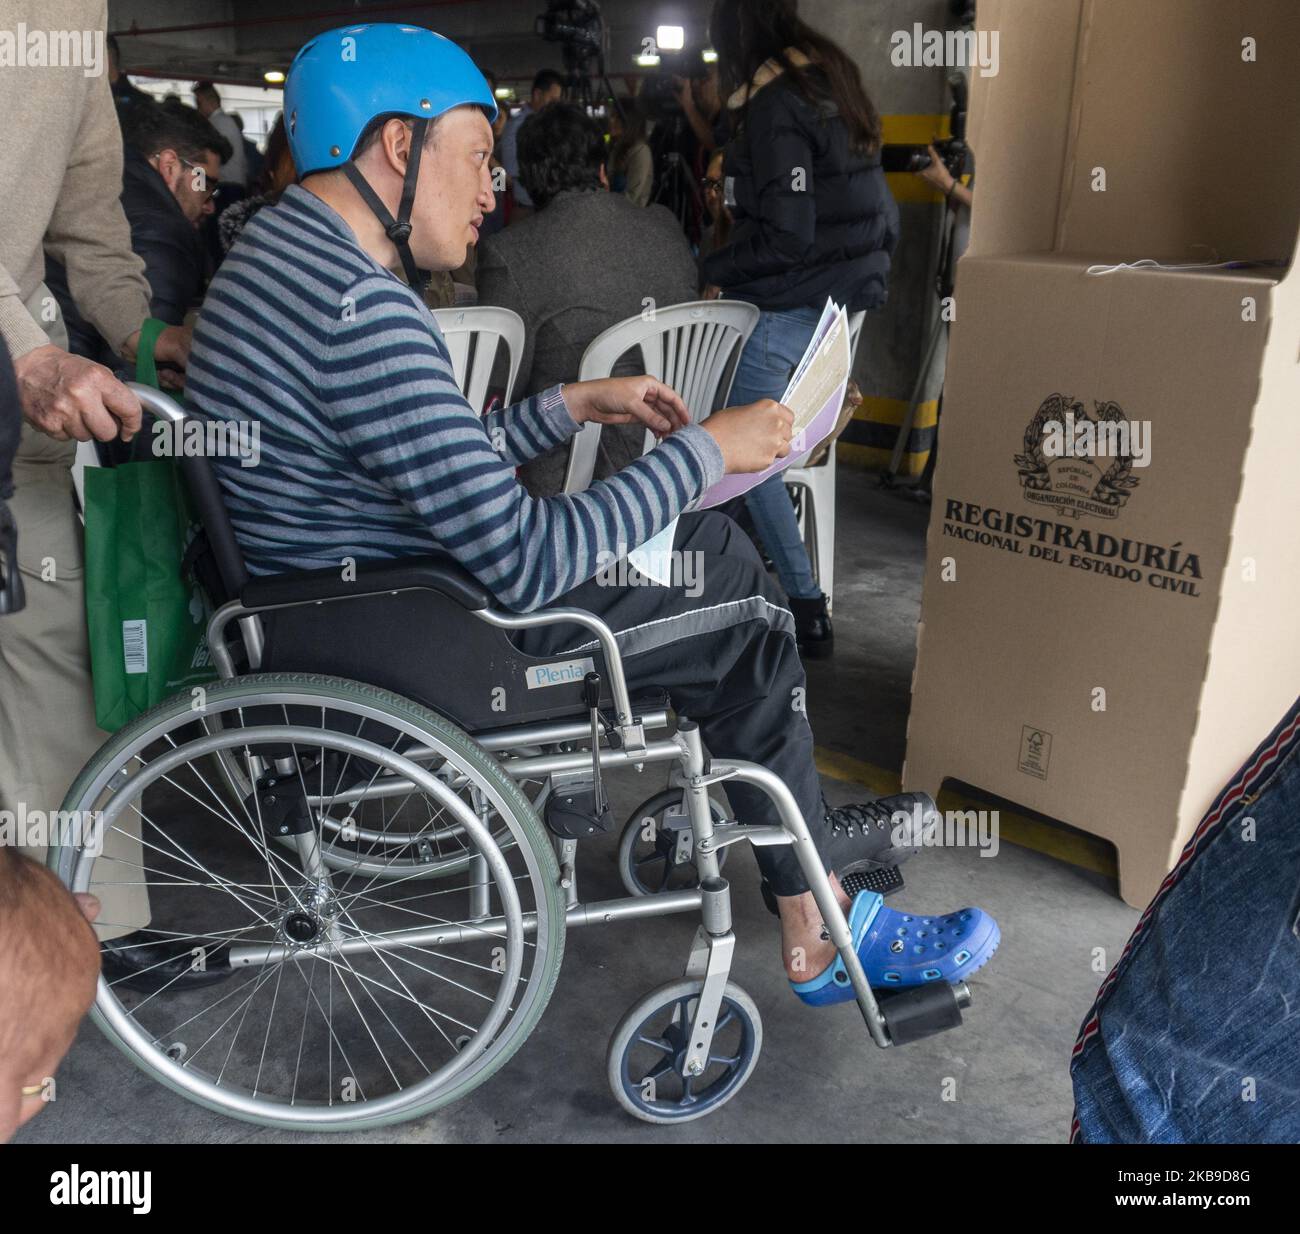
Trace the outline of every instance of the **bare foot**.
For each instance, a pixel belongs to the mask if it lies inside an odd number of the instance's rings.
[[[787,977],[794,982],[805,982],[813,979],[833,963],[836,955],[836,948],[824,926],[822,915],[810,891],[797,896],[776,897],[781,922],[783,963]],[[830,880],[839,907],[846,912],[851,902],[832,872]]]

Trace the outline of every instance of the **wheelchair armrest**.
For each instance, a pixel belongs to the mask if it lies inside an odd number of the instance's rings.
[[[483,610],[493,605],[494,597],[476,578],[449,558],[429,556],[358,563],[355,580],[347,581],[338,567],[251,578],[243,587],[240,596],[243,607],[252,610],[377,594],[398,590],[425,589],[442,594],[468,610]]]

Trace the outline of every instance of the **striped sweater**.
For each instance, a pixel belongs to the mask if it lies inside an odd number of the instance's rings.
[[[514,468],[570,438],[577,428],[558,387],[485,417],[474,413],[455,383],[450,355],[431,314],[416,294],[372,259],[335,211],[296,185],[249,223],[211,284],[193,339],[186,395],[202,413],[215,419],[251,420],[260,427],[260,462],[247,468],[234,459],[215,460],[230,516],[251,573],[264,574],[442,551],[456,559],[510,609],[524,612],[546,604],[595,574],[617,554],[657,533],[724,472],[721,451],[702,427],[682,428],[616,475],[577,494],[534,499],[517,481]]]

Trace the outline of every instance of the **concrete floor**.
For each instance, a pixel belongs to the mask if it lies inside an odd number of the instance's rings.
[[[616,1107],[606,1085],[604,1056],[609,1034],[626,1008],[653,987],[680,974],[696,924],[689,916],[572,930],[556,991],[536,1031],[504,1069],[463,1101],[422,1120],[340,1139],[376,1142],[1017,1142],[1063,1142],[1073,1108],[1067,1062],[1077,1029],[1102,976],[1092,968],[1097,947],[1111,964],[1137,919],[1107,879],[1006,842],[991,860],[970,849],[927,849],[906,867],[907,888],[890,901],[901,910],[944,911],[975,903],[995,914],[1004,938],[996,957],[971,983],[975,1000],[961,1029],[900,1048],[880,1051],[870,1043],[855,1006],[807,1009],[790,994],[779,963],[777,925],[762,905],[751,856],[738,852],[729,865],[738,943],[733,977],[755,1000],[763,1018],[764,1046],[755,1074],[736,1098],[708,1118],[671,1128],[639,1123]],[[820,748],[896,772],[902,762],[928,510],[905,495],[880,491],[873,476],[841,470],[836,603],[837,651],[833,661],[809,665],[809,709]],[[18,1142],[279,1142],[325,1138],[262,1129],[207,1112],[149,1080],[86,1023],[59,1074],[58,1099],[19,1135]],[[616,835],[588,842],[579,861],[584,900],[623,895],[615,865]],[[612,785],[619,819],[662,783],[663,773],[621,774]],[[827,778],[826,794],[834,805],[871,796],[862,785]]]

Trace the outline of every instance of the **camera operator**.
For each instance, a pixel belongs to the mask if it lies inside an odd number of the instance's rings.
[[[951,174],[933,145],[926,147],[930,158],[930,164],[914,173],[920,178],[942,193],[950,206],[963,206],[968,209],[972,206],[973,200],[972,190]]]
[[[701,60],[687,76],[673,77],[674,94],[698,144],[695,161],[702,172],[711,153],[725,144],[728,139],[730,130],[719,86],[719,72],[716,64],[706,64]]]
[[[690,82],[683,83],[675,71],[664,68],[646,77],[641,85],[637,103],[652,124],[648,139],[653,161],[654,183],[652,202],[663,205],[673,213],[692,244],[698,241],[701,223],[702,204],[697,185],[699,174],[695,169],[699,143],[680,101],[681,94],[690,95]]]
[[[956,98],[954,121],[962,136],[956,153],[947,162],[933,141],[927,146],[928,164],[915,170],[914,174],[944,195],[946,211],[951,212],[945,221],[936,281],[936,290],[941,300],[954,292],[956,263],[965,251],[969,240],[970,212],[973,202],[974,154],[964,142],[964,86],[950,79]],[[942,407],[942,390],[936,414],[935,440],[929,451],[926,465],[913,491],[919,500],[931,500],[934,473],[937,460],[937,419]],[[971,173],[972,184],[963,184],[959,176]],[[952,153],[951,143],[945,143],[944,153]],[[941,318],[935,328],[947,328]]]

